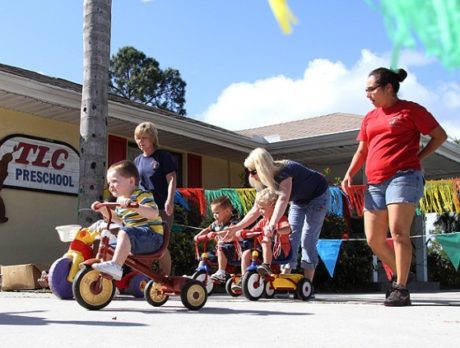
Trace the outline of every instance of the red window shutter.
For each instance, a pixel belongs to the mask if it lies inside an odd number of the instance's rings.
[[[190,188],[201,188],[202,186],[202,160],[201,156],[194,155],[192,154],[188,154],[187,157],[187,186]]]
[[[127,157],[127,139],[119,137],[113,135],[109,135],[108,140],[108,167],[113,164],[122,160],[125,160]]]

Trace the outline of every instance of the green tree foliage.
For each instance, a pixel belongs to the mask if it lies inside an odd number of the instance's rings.
[[[127,46],[120,49],[110,60],[109,79],[109,86],[112,93],[122,96],[136,102],[148,105],[173,112],[183,116],[187,113],[184,108],[185,102],[185,92],[186,82],[182,80],[179,70],[169,68],[162,70],[158,61],[153,58],[147,56],[142,52],[132,47]]]

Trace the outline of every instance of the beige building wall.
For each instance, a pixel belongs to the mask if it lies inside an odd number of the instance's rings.
[[[239,176],[244,172],[242,164],[233,163],[228,161],[228,160],[205,156],[202,156],[202,176],[203,188],[208,189],[233,188],[242,187],[243,183]]]
[[[0,265],[6,265],[26,263],[49,264],[64,253],[69,246],[65,243],[61,243],[54,227],[58,225],[73,224],[77,223],[77,196],[54,193],[49,193],[12,188],[3,188],[0,193],[5,205],[7,222],[0,224]],[[27,114],[0,108],[0,139],[13,134],[21,134],[61,141],[66,143],[77,149],[79,141],[79,131],[77,126],[42,118]]]
[[[76,224],[78,220],[78,200],[77,196],[26,190],[18,188],[3,188],[0,193],[6,208],[6,215],[9,220],[5,223],[0,223],[0,265],[10,265],[28,263],[33,263],[43,265],[49,265],[67,251],[68,243],[64,243],[59,240],[55,227],[59,225]],[[64,142],[79,151],[79,126],[51,120],[12,110],[0,108],[0,140],[13,134],[20,134]],[[203,189],[235,188],[243,186],[241,175],[245,172],[242,163],[233,163],[226,160],[202,155],[202,173]],[[187,171],[186,154],[181,149],[165,148],[165,149],[183,154],[183,170],[184,186],[188,185],[185,180]],[[139,150],[131,149],[133,153]]]

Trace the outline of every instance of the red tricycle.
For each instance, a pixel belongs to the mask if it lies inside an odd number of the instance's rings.
[[[180,295],[183,305],[190,310],[199,310],[204,306],[207,300],[207,291],[201,282],[186,277],[178,276],[168,276],[152,271],[152,264],[162,256],[169,243],[170,231],[167,225],[164,225],[164,239],[161,248],[156,252],[152,254],[140,255],[129,255],[124,264],[134,271],[140,272],[151,279],[147,284],[144,291],[145,297],[148,303],[156,307],[161,306],[168,301],[170,295]],[[82,269],[76,275],[72,285],[73,294],[77,302],[82,306],[91,310],[95,310],[102,309],[110,303],[115,293],[115,282],[111,277],[92,268],[92,264],[107,260],[113,256],[114,251],[108,243],[109,239],[106,233],[101,233],[102,237],[96,257],[84,261],[81,265]],[[109,218],[107,223],[109,231],[111,222],[112,210],[119,204],[111,202],[106,202],[98,204],[98,208],[105,207],[107,210]],[[134,203],[131,207],[136,207]]]
[[[211,233],[199,236],[195,244],[195,249],[196,257],[199,261],[199,264],[191,278],[202,282],[206,288],[209,296],[212,292],[215,285],[220,285],[221,282],[210,277],[212,270],[216,268],[217,263],[215,257],[213,258],[207,248],[207,242],[214,238],[215,234]],[[241,295],[241,291],[238,291],[232,288],[233,283],[238,282],[241,276],[238,273],[241,263],[239,256],[227,260],[227,264],[226,271],[230,276],[225,283],[226,292],[233,297],[237,297]],[[201,242],[203,252],[200,253],[199,246]]]

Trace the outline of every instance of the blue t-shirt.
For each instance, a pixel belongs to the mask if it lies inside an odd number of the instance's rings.
[[[280,170],[275,177],[275,181],[279,183],[285,179],[291,177],[292,179],[292,189],[289,201],[298,204],[307,204],[308,202],[324,193],[328,188],[328,183],[325,177],[320,173],[308,168],[298,162],[287,160],[287,165]]]
[[[139,184],[142,189],[153,193],[155,202],[156,202],[160,210],[164,210],[165,201],[166,201],[168,193],[168,183],[166,179],[166,175],[172,172],[177,172],[177,168],[169,152],[159,149],[157,149],[152,155],[148,156],[140,155],[135,158],[134,162],[138,170],[140,177],[140,182]]]

